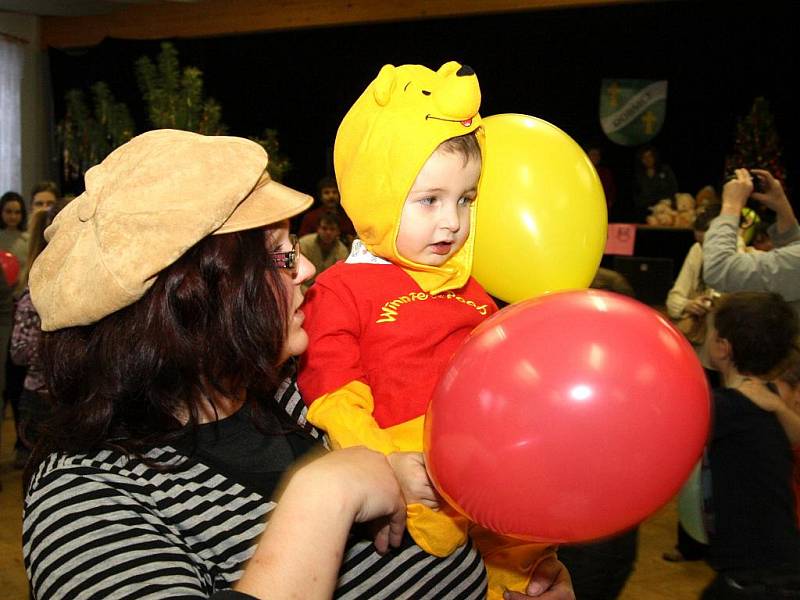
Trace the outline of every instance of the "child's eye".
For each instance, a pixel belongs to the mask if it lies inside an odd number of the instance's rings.
[[[419,200],[419,201],[422,205],[429,206],[433,205],[436,201],[436,197],[424,197]]]
[[[459,206],[469,206],[474,202],[475,198],[474,197],[470,197],[464,196],[466,197],[461,197],[458,202]]]

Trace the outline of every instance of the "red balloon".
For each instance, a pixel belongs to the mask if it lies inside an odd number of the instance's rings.
[[[10,252],[4,251],[0,251],[0,268],[2,270],[6,283],[11,287],[17,284],[20,270],[20,265],[16,256]]]
[[[641,303],[617,294],[592,290],[554,293],[509,306],[477,328],[455,355],[435,391],[425,421],[425,455],[431,479],[445,498],[474,522],[499,533],[542,542],[574,542],[594,540],[623,531],[646,518],[674,496],[701,455],[710,425],[710,395],[703,369],[687,341],[663,316]]]

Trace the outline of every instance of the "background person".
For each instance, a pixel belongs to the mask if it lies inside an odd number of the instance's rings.
[[[54,182],[50,181],[43,181],[36,184],[31,191],[31,212],[35,212],[41,210],[47,210],[52,207],[60,196],[58,185]]]
[[[800,538],[791,483],[793,463],[789,441],[776,415],[761,408],[743,392],[743,387],[754,382],[763,383],[789,357],[800,329],[797,315],[778,294],[763,292],[738,292],[723,296],[714,312],[709,341],[709,357],[714,367],[721,372],[724,387],[715,389],[713,399],[713,426],[707,449],[706,474],[704,478],[704,496],[710,496],[711,514],[707,516],[710,544],[708,562],[719,574],[701,596],[705,600],[736,598],[763,599],[790,597],[786,592],[800,589]]]
[[[23,290],[16,304],[9,353],[12,362],[23,369],[24,376],[22,390],[19,395],[18,404],[19,421],[17,431],[20,441],[24,448],[17,452],[25,455],[21,461],[24,465],[37,438],[39,426],[50,412],[50,397],[43,376],[39,348],[41,337],[41,321],[32,303],[28,286],[29,267],[47,245],[44,232],[64,205],[60,200],[50,210],[34,212],[30,229],[31,237],[29,248],[30,263],[20,279],[19,287]]]
[[[356,232],[352,222],[341,206],[339,189],[336,180],[332,177],[324,177],[318,182],[317,187],[318,206],[304,214],[297,233],[300,237],[317,232],[322,214],[333,213],[337,215],[343,243],[349,248],[356,236]]]
[[[4,193],[0,201],[0,250],[10,252],[16,256],[20,263],[20,270],[25,268],[27,257],[27,241],[28,237],[26,233],[27,223],[27,216],[24,201],[21,195],[12,191]]]
[[[637,153],[637,162],[635,170],[634,191],[634,208],[637,222],[644,223],[649,212],[649,207],[661,200],[666,198],[673,202],[674,195],[678,192],[678,183],[670,166],[661,162],[659,154],[654,146],[644,146]]]
[[[791,206],[780,183],[766,170],[753,169],[752,173],[760,178],[764,188],[764,192],[754,193],[751,171],[740,168],[735,171],[735,178],[727,182],[723,188],[723,201],[720,216],[712,221],[705,238],[703,255],[704,277],[708,285],[721,292],[736,291],[766,291],[779,293],[800,315],[800,227]],[[747,253],[743,254],[737,253],[737,233],[742,209],[750,196],[776,213],[776,223],[768,229],[775,249],[767,252]]]
[[[20,423],[19,406],[19,398],[21,391],[21,381],[24,374],[20,374],[8,358],[8,350],[12,327],[15,302],[15,290],[19,289],[15,283],[9,283],[4,276],[0,286],[0,404],[3,408],[0,415],[5,415],[5,405],[11,405],[17,432]],[[0,251],[9,252],[15,256],[19,264],[20,276],[26,270],[28,262],[28,248],[27,217],[24,201],[21,195],[12,191],[4,193],[0,202]],[[15,468],[21,469],[27,459],[27,450],[17,435],[14,447],[15,456],[13,464]]]
[[[300,249],[303,255],[311,261],[315,268],[316,274],[303,284],[304,291],[313,284],[314,278],[339,261],[346,259],[349,253],[347,246],[340,240],[341,232],[338,216],[336,212],[326,212],[321,215],[316,232],[303,236],[299,239]]]
[[[617,189],[613,173],[610,168],[602,163],[602,151],[599,146],[595,145],[587,148],[587,155],[595,169],[601,182],[604,192],[608,214],[610,214],[615,203],[617,194]]]

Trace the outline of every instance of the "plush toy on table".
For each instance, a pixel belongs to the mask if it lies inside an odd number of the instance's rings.
[[[672,207],[672,201],[668,198],[664,198],[649,208],[652,214],[647,217],[647,224],[650,225],[664,227],[672,227],[675,223],[676,212]]]
[[[676,214],[674,222],[676,227],[690,228],[693,227],[696,216],[695,200],[690,193],[678,193],[675,195],[676,205]]]

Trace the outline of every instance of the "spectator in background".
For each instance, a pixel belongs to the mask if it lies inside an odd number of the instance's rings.
[[[673,286],[667,295],[666,304],[667,313],[692,345],[713,388],[719,386],[719,376],[710,363],[705,342],[707,334],[707,322],[708,314],[719,294],[705,284],[703,277],[703,243],[705,234],[711,221],[719,215],[721,206],[717,204],[705,204],[697,213],[693,226],[696,243],[689,250]],[[674,549],[663,553],[662,558],[670,562],[681,562],[687,560],[702,560],[707,552],[707,540],[695,539],[682,524],[686,522],[689,517],[681,512],[681,505],[679,501],[679,520],[677,528],[677,543]],[[686,483],[681,493],[685,493],[686,487],[692,485],[691,481]]]
[[[15,424],[19,425],[19,398],[21,378],[7,356],[13,321],[15,281],[10,282],[0,274],[2,281],[0,292],[0,392],[1,404],[4,409],[6,404],[10,404],[12,408]],[[28,254],[28,234],[26,230],[26,211],[24,201],[21,195],[12,191],[4,193],[0,202],[0,250],[9,252],[17,258],[21,274],[26,269]],[[14,466],[21,469],[26,458],[26,451],[18,437],[15,443],[15,455]]]
[[[592,282],[589,287],[593,289],[597,289],[611,291],[620,294],[635,298],[635,291],[626,278],[618,272],[613,270],[600,267],[597,272]]]
[[[651,146],[644,146],[637,153],[637,163],[635,172],[634,205],[638,222],[645,222],[649,207],[662,199],[667,198],[671,200],[678,191],[678,183],[672,170],[668,165],[661,162],[657,150]]]
[[[779,293],[800,315],[800,226],[780,183],[768,171],[760,170],[751,171],[762,180],[763,192],[754,192],[751,172],[746,169],[737,169],[735,178],[727,182],[723,189],[723,201],[720,216],[713,220],[705,237],[703,266],[705,282],[719,291],[767,291]],[[737,253],[737,233],[742,209],[750,196],[776,213],[776,223],[768,229],[775,249],[769,252],[747,253]]]
[[[721,200],[713,185],[706,185],[698,191],[695,197],[695,207],[698,211],[708,205],[721,204]]]
[[[719,573],[703,594],[703,600],[796,598],[800,585],[800,537],[791,482],[793,463],[789,440],[777,416],[759,406],[744,393],[753,382],[762,385],[789,356],[799,332],[798,318],[789,305],[778,294],[763,292],[738,292],[723,296],[714,312],[709,341],[709,357],[722,376],[724,387],[715,389],[713,399],[713,427],[707,449],[704,482],[704,496],[710,499],[711,513],[705,521],[708,525],[710,544],[708,563]]]
[[[51,181],[43,181],[36,184],[32,190],[31,195],[31,211],[35,212],[39,210],[47,210],[55,204],[60,195],[59,189],[56,183]]]
[[[323,177],[317,185],[319,206],[311,210],[304,215],[298,231],[300,237],[317,232],[322,214],[334,212],[338,217],[342,241],[349,247],[356,235],[353,224],[341,206],[338,187],[335,179],[331,177]]]
[[[600,180],[604,191],[607,207],[609,214],[616,199],[617,189],[612,171],[606,166],[602,164],[602,152],[599,146],[590,146],[587,151],[588,156],[598,174]]]
[[[679,327],[690,339],[705,369],[711,368],[703,350],[703,343],[705,336],[705,327],[694,327],[691,322],[704,323],[707,314],[711,308],[715,292],[705,282],[703,276],[703,242],[711,221],[719,215],[721,206],[717,205],[708,205],[697,213],[693,227],[696,241],[689,250],[673,286],[667,294],[666,306],[669,317],[680,323],[687,319],[685,326]],[[698,330],[698,335],[691,337],[689,328]]]
[[[765,385],[761,382],[752,380],[742,385],[740,390],[762,409],[773,413],[779,420],[793,448],[794,456],[794,477],[793,482],[798,522],[800,523],[800,348],[796,345],[774,381]]]
[[[15,364],[26,368],[22,393],[19,399],[19,413],[18,436],[24,448],[20,452],[24,454],[26,462],[37,438],[37,429],[48,413],[49,397],[44,379],[38,350],[41,337],[40,319],[32,303],[27,283],[30,269],[24,271],[20,284],[23,291],[17,303],[9,353]],[[30,262],[32,264],[47,244],[43,233],[64,205],[61,200],[47,211],[41,210],[34,213],[31,222]]]
[[[348,255],[348,249],[340,239],[341,232],[337,212],[326,212],[320,218],[316,233],[307,234],[299,238],[300,252],[314,264],[317,275],[337,262],[346,259]],[[304,291],[313,284],[315,276],[302,284]]]
[[[20,263],[20,270],[24,269],[27,256],[28,237],[26,232],[27,222],[27,216],[24,201],[21,195],[12,191],[7,191],[0,199],[0,250],[10,252],[16,256]]]

